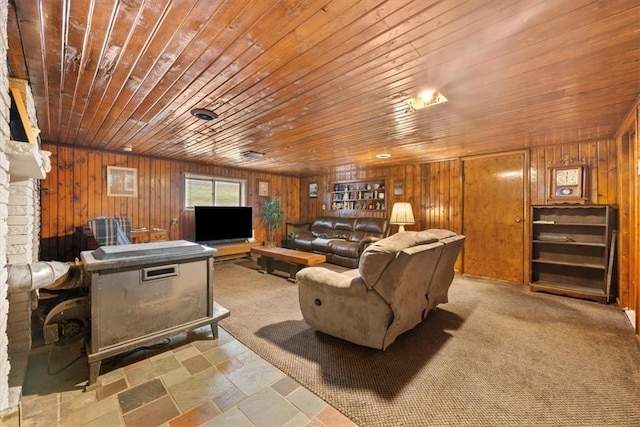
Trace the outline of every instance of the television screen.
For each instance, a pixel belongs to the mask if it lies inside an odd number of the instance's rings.
[[[230,243],[243,242],[252,237],[253,233],[253,222],[252,207],[204,206],[195,206],[195,241],[199,243],[221,244]]]

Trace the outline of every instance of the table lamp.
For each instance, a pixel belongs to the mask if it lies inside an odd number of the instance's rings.
[[[411,204],[407,202],[397,202],[399,203],[394,203],[391,214],[390,220],[390,224],[394,224],[399,225],[399,232],[405,232],[404,225],[411,225],[415,223],[414,216],[412,210]]]

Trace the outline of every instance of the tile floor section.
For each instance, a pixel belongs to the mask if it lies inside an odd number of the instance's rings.
[[[219,340],[212,340],[210,327],[206,327],[173,338],[167,342],[103,361],[100,378],[101,388],[84,393],[88,372],[86,357],[82,355],[82,341],[61,346],[46,346],[34,349],[30,354],[21,403],[21,426],[61,426],[65,427],[86,426],[166,426],[175,427],[198,426],[302,426],[329,427],[356,426],[349,419],[305,388],[268,363],[219,327]]]

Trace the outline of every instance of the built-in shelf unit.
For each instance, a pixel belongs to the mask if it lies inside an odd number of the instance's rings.
[[[386,191],[384,179],[370,179],[372,180],[360,181],[336,182],[331,184],[331,189],[330,193],[331,199],[331,210],[358,210],[381,211],[386,210]]]

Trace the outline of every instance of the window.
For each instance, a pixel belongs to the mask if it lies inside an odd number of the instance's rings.
[[[196,206],[246,206],[245,193],[246,181],[242,180],[187,174],[185,178],[185,208],[192,209]]]

